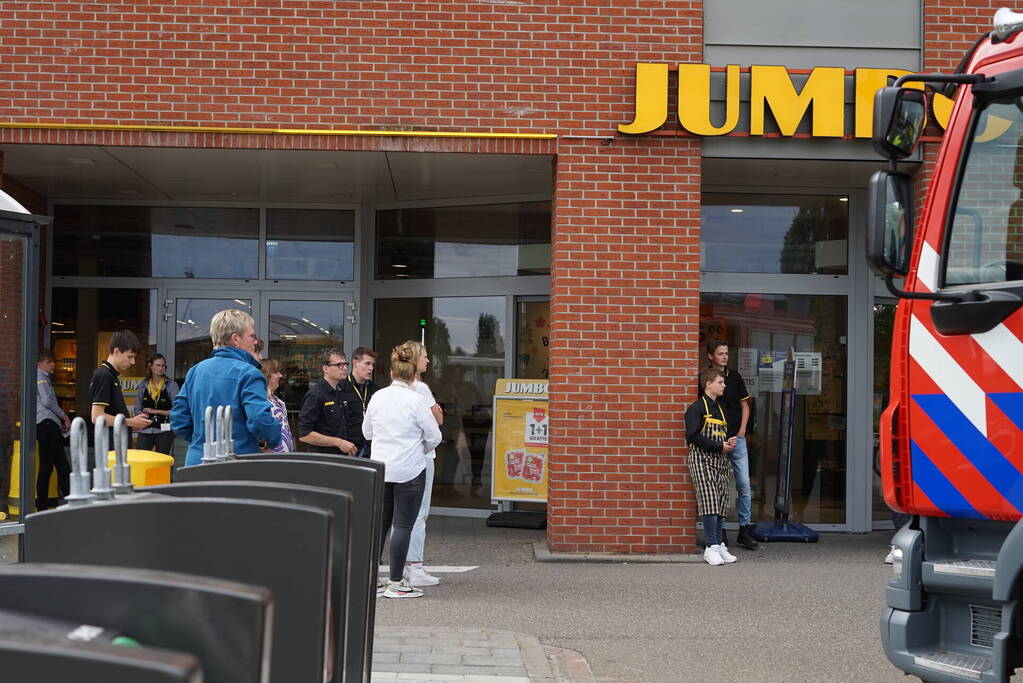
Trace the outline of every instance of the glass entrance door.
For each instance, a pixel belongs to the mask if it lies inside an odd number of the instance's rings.
[[[264,356],[281,362],[283,375],[277,395],[286,403],[296,450],[306,450],[305,446],[297,441],[298,432],[297,417],[303,398],[310,387],[318,381],[322,374],[318,357],[325,349],[339,349],[349,357],[356,345],[352,327],[354,323],[353,295],[290,292],[280,293],[275,292],[263,294],[262,309],[266,313],[259,335],[266,343]]]
[[[169,324],[165,326],[171,336],[165,348],[174,348],[169,363],[174,379],[181,385],[189,369],[197,363],[210,357],[213,347],[210,335],[210,322],[214,314],[224,309],[237,309],[251,314],[257,323],[256,329],[259,336],[259,298],[254,299],[251,293],[235,292],[188,292],[171,290],[165,302],[164,320]]]

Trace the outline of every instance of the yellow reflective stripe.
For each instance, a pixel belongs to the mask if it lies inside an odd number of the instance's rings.
[[[333,401],[329,401],[331,402],[324,402],[323,406],[328,406],[335,405],[335,402]]]

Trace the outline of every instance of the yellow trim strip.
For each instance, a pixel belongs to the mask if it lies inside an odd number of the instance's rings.
[[[557,139],[557,134],[523,133],[497,133],[442,131],[416,131],[301,129],[269,128],[245,128],[198,126],[132,125],[98,124],[65,124],[0,122],[0,128],[5,129],[83,130],[112,131],[193,133],[219,133],[242,134],[280,135],[337,136],[417,137],[452,138],[521,139]]]

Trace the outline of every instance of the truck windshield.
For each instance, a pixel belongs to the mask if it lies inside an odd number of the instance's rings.
[[[994,101],[976,116],[970,142],[966,149],[947,249],[944,282],[946,286],[1002,282],[1023,280],[1023,108],[1023,101],[1015,99],[1011,102]]]

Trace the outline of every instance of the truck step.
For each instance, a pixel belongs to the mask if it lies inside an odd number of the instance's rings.
[[[947,651],[933,651],[928,653],[914,656],[914,663],[918,666],[935,671],[954,675],[968,679],[980,680],[984,672],[992,668],[992,658]]]
[[[996,561],[969,559],[971,560],[943,561],[934,562],[932,566],[935,573],[959,575],[960,576],[973,576],[989,578],[994,578],[996,566]]]

